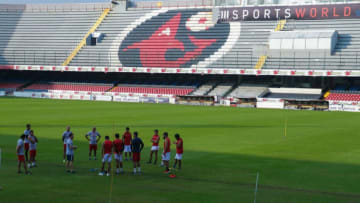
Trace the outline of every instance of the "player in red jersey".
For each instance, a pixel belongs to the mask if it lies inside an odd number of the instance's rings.
[[[101,176],[102,176],[106,173],[107,176],[110,176],[111,166],[112,156],[113,144],[110,140],[109,136],[105,136],[105,140],[102,146],[102,153],[103,157],[102,162],[102,168],[100,173],[98,174]],[[108,164],[108,170],[106,171],[104,171],[106,161]]]
[[[177,140],[173,143],[176,145],[176,151],[175,162],[173,168],[175,169],[178,162],[179,164],[179,168],[177,169],[181,169],[182,160],[183,148],[183,141],[179,134],[175,134],[175,139]]]
[[[129,157],[131,161],[132,157],[131,159],[131,147],[132,135],[130,131],[129,127],[126,127],[126,130],[124,134],[123,135],[122,139],[124,143],[125,160],[128,161],[127,153],[128,154],[129,152]]]
[[[153,143],[152,144],[150,155],[150,161],[149,159],[148,164],[151,164],[152,162],[152,158],[154,152],[155,154],[155,158],[154,165],[156,165],[158,158],[158,154],[159,146],[160,136],[158,134],[158,130],[156,130],[158,129],[154,130],[154,134],[151,140],[149,140]]]
[[[164,143],[164,148],[162,156],[162,160],[166,168],[166,171],[165,169],[164,173],[168,173],[170,172],[169,165],[170,157],[171,153],[169,152],[171,152],[170,148],[171,142],[168,136],[168,133],[166,132],[163,133]]]
[[[27,168],[24,155],[24,142],[26,135],[24,134],[22,134],[20,138],[17,142],[16,152],[18,157],[18,173],[21,173],[21,164],[22,162],[24,167],[25,173],[26,174],[30,174],[32,173],[28,171]]]
[[[122,154],[124,149],[124,145],[122,140],[120,138],[119,140],[120,136],[117,132],[117,134],[115,134],[115,140],[113,141],[114,147],[114,154],[116,162],[116,174],[123,173],[123,163]]]

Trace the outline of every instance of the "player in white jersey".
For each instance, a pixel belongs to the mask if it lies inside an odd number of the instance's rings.
[[[36,152],[37,146],[37,144],[38,140],[36,136],[34,135],[34,131],[32,130],[31,129],[30,134],[28,137],[29,141],[30,159],[28,166],[29,168],[34,167],[36,167],[36,156],[37,150]]]
[[[24,153],[25,149],[24,148],[24,144],[25,134],[22,134],[20,138],[17,142],[16,152],[18,157],[18,173],[21,173],[21,164],[22,162],[24,167],[25,173],[26,174],[30,174],[32,173],[28,171],[27,168],[25,160]]]
[[[62,134],[63,148],[63,163],[65,163],[66,159],[66,148],[67,140],[72,132],[70,130],[70,126],[67,126],[67,127],[66,131]]]
[[[74,136],[73,133],[70,133],[68,139],[66,141],[66,150],[67,162],[66,166],[68,174],[69,173],[75,173],[74,169],[73,171],[74,154],[74,150],[76,150],[77,148],[77,147],[73,145],[73,140]]]
[[[89,160],[91,160],[91,154],[93,150],[94,152],[94,160],[96,160],[96,154],[97,148],[97,144],[101,137],[99,133],[96,131],[96,127],[93,127],[92,131],[88,132],[85,136],[86,138],[89,142]]]
[[[28,124],[27,123],[26,128],[24,132],[25,137],[24,141],[25,157],[26,163],[28,160],[29,144],[28,136],[30,135],[31,127],[31,126],[32,125]]]

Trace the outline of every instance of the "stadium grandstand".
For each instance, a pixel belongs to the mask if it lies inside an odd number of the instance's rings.
[[[151,202],[192,203],[204,202],[329,203],[360,202],[360,133],[359,116],[360,104],[360,0],[0,0],[0,203],[84,202],[88,203]]]
[[[196,1],[184,0],[162,0],[158,1],[138,0],[72,0],[37,0],[27,1],[21,0],[9,1],[5,0],[0,2],[0,75],[0,95],[26,97],[139,102],[158,102],[199,105],[221,105],[242,107],[279,108],[301,109],[310,107],[315,110],[343,110],[360,111],[360,66],[359,52],[360,48],[360,1],[337,1],[247,0],[200,0]]]

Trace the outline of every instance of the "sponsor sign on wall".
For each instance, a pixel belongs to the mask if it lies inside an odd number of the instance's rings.
[[[225,23],[233,21],[245,21],[268,20],[288,19],[305,20],[314,20],[337,19],[343,19],[360,18],[360,4],[333,4],[329,5],[307,5],[299,6],[301,5],[291,6],[278,6],[256,7],[240,7],[224,8],[220,8],[219,17],[219,22],[223,22]]]

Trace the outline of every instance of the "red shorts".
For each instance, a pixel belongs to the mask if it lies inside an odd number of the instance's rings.
[[[135,162],[139,162],[140,160],[140,153],[138,152],[133,152],[133,161]]]
[[[89,147],[90,152],[92,150],[97,150],[97,144],[90,144]]]
[[[25,158],[24,155],[18,155],[18,161],[21,162],[25,162]]]
[[[36,157],[36,150],[30,150],[30,157]]]
[[[24,146],[25,150],[29,150],[29,143],[24,143]]]
[[[66,144],[64,144],[63,147],[64,152],[66,152]]]

